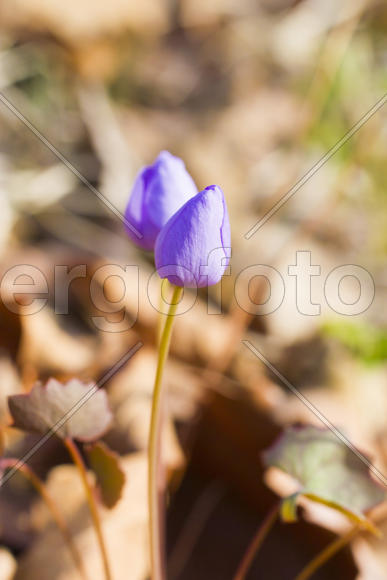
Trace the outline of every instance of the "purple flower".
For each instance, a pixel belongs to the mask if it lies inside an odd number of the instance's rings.
[[[174,156],[167,151],[162,151],[152,165],[144,167],[137,175],[125,213],[126,220],[142,235],[141,239],[126,225],[126,230],[130,238],[139,246],[147,250],[153,250],[157,236],[162,228],[183,204],[196,194],[198,190],[193,180],[185,168],[184,162],[179,158]]]
[[[170,219],[161,231],[157,239],[155,249],[155,259],[156,267],[161,278],[167,278],[173,285],[188,287],[206,287],[219,282],[228,264],[231,253],[230,227],[227,209],[222,190],[216,185],[211,185],[186,202],[184,206]]]

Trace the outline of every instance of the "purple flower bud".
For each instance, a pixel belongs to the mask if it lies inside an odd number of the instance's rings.
[[[156,267],[161,278],[167,278],[173,285],[188,287],[204,287],[216,284],[221,278],[228,264],[231,253],[231,243],[229,218],[223,193],[219,186],[213,185],[203,190],[185,204],[168,222],[161,231],[157,239],[155,249],[155,259]]]
[[[179,158],[174,156],[167,151],[162,151],[151,166],[147,166],[140,171],[136,178],[125,213],[126,220],[142,235],[141,239],[126,225],[126,231],[133,242],[144,249],[153,250],[157,236],[162,228],[181,206],[198,192],[193,180],[185,168],[184,162]]]

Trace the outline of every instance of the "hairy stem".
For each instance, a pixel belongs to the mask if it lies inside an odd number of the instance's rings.
[[[340,550],[346,546],[362,529],[360,526],[355,526],[345,534],[332,542],[317,555],[297,576],[294,580],[307,580],[322,566]]]
[[[73,460],[79,471],[85,491],[87,501],[99,544],[106,580],[112,580],[108,558],[99,515],[98,509],[93,490],[88,478],[87,470],[81,455],[75,443],[71,438],[66,438],[64,442]]]
[[[5,458],[0,460],[0,466],[2,469],[15,468],[25,476],[35,488],[45,503],[50,512],[52,517],[61,533],[66,544],[73,558],[75,564],[81,576],[85,580],[87,578],[81,557],[69,531],[67,524],[53,499],[49,493],[45,484],[28,465],[15,458]]]
[[[279,512],[280,503],[277,503],[269,512],[258,528],[245,553],[240,563],[233,580],[244,580],[244,579],[252,564],[259,550],[276,520]]]
[[[161,434],[162,398],[162,379],[165,363],[168,355],[171,335],[174,318],[183,288],[179,287],[174,287],[172,298],[162,333],[159,346],[158,360],[153,393],[148,446],[148,491],[149,513],[149,524],[151,567],[152,580],[164,580],[165,574],[164,548],[162,534],[163,519],[161,495],[163,491],[158,484],[158,475],[160,471]]]

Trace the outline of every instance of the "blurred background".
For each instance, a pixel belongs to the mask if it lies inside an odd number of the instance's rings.
[[[116,421],[104,440],[121,456],[127,479],[123,497],[115,509],[102,514],[115,580],[148,578],[146,486],[146,452],[151,394],[156,360],[157,313],[148,299],[147,284],[154,267],[152,257],[130,245],[118,216],[89,187],[98,189],[119,213],[124,211],[136,172],[164,148],[183,158],[199,189],[216,182],[225,190],[234,240],[231,272],[218,287],[200,293],[194,308],[178,318],[166,375],[169,419],[162,448],[168,469],[168,579],[173,580],[230,580],[254,531],[281,492],[281,482],[264,471],[260,456],[286,424],[320,422],[240,340],[249,339],[275,368],[368,455],[381,472],[387,473],[387,317],[386,106],[380,108],[306,183],[247,240],[245,235],[387,92],[387,5],[381,0],[212,0],[130,0],[90,1],[1,0],[0,7],[0,276],[15,265],[28,264],[40,269],[48,280],[49,304],[30,317],[8,308],[4,283],[0,308],[0,417],[7,455],[21,456],[37,439],[8,428],[7,395],[28,391],[37,379],[78,377],[97,381],[139,339],[144,346],[106,386]],[[0,580],[68,580],[78,577],[59,534],[39,499],[27,483],[15,476],[0,491]],[[289,580],[346,525],[329,511],[305,505],[299,523],[276,525],[247,578]],[[29,461],[59,500],[93,580],[101,578],[99,559],[78,478],[61,443],[52,439]],[[386,539],[360,537],[317,574],[315,579],[384,580],[387,576]],[[277,311],[263,316],[245,312],[235,300],[234,285],[239,272],[255,263],[272,266],[282,274],[287,292]],[[364,313],[349,317],[334,311],[324,295],[324,282],[331,270],[348,263],[368,270],[375,284],[375,297]],[[294,279],[288,273],[298,251],[307,251],[322,273],[312,279],[312,302],[321,305],[321,315],[307,316],[297,310]],[[73,281],[69,291],[69,314],[56,314],[54,267],[86,264],[87,276]],[[102,264],[139,265],[139,284],[129,271],[124,298],[119,278],[94,279],[106,295],[95,305],[90,298],[90,279]],[[130,328],[121,332],[105,332],[93,322],[96,315],[118,323],[125,314]],[[252,302],[263,303],[268,290],[262,278],[254,278],[248,286]],[[357,301],[358,286],[343,281],[343,302]],[[208,305],[219,314],[208,315]],[[117,313],[108,309],[115,300]]]

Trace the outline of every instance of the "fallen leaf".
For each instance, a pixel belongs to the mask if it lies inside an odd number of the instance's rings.
[[[1,580],[13,580],[14,576],[17,566],[16,561],[12,554],[4,547],[0,547],[0,576]]]
[[[9,408],[14,421],[13,426],[22,430],[43,434],[55,427],[55,433],[62,438],[68,437],[82,441],[94,441],[107,431],[109,427],[113,417],[108,404],[106,392],[96,387],[93,383],[84,383],[77,379],[72,379],[63,384],[51,377],[44,386],[38,382],[28,394],[15,395],[8,398]]]
[[[125,481],[125,475],[120,466],[119,455],[113,451],[104,443],[99,442],[85,448],[89,461],[90,467],[96,475],[98,488],[104,505],[110,509],[114,507],[121,497],[122,491]]]
[[[332,507],[342,512],[349,518],[367,525],[368,521],[365,515],[368,510],[384,500],[385,492],[378,484],[371,479],[368,468],[336,435],[329,430],[309,426],[294,426],[286,429],[276,442],[264,453],[264,461],[267,467],[273,466],[280,469],[296,479],[300,486],[298,494]],[[290,508],[288,498],[284,498],[284,513],[295,513]]]
[[[145,31],[149,34],[161,33],[165,31],[168,25],[166,3],[153,0],[146,0],[141,6],[137,3],[124,0],[114,0],[108,3],[100,1],[79,3],[74,0],[59,4],[47,2],[43,0],[18,0],[13,11],[10,2],[1,3],[1,18],[3,26],[12,29],[22,29],[46,31],[71,44],[82,44],[92,39],[107,35],[120,35],[128,29],[140,31]]]
[[[95,361],[95,352],[96,344],[91,336],[73,336],[59,325],[57,316],[50,307],[45,307],[32,316],[21,316],[22,339],[19,354],[24,366],[40,369],[44,372],[55,374],[65,373],[72,374],[83,372],[91,367]]]
[[[11,358],[6,355],[0,355],[0,373],[2,380],[1,379],[0,396],[0,429],[9,422],[9,415],[7,401],[7,397],[22,391],[21,382],[15,365],[12,361]],[[0,350],[1,352],[1,345]]]
[[[105,539],[112,569],[112,577],[116,580],[144,580],[149,574],[147,502],[147,453],[135,453],[121,458],[122,464],[126,479],[121,500],[114,510],[100,510]],[[93,527],[80,478],[75,465],[59,465],[50,471],[47,482],[47,488],[54,500],[60,504],[76,543],[83,556],[88,578],[94,580],[104,580],[105,578]],[[78,580],[79,577],[61,536],[48,515],[44,516],[45,506],[40,507],[39,514],[36,511],[38,504],[35,508],[35,523],[39,520],[39,531],[29,550],[25,550],[19,559],[15,580]]]

